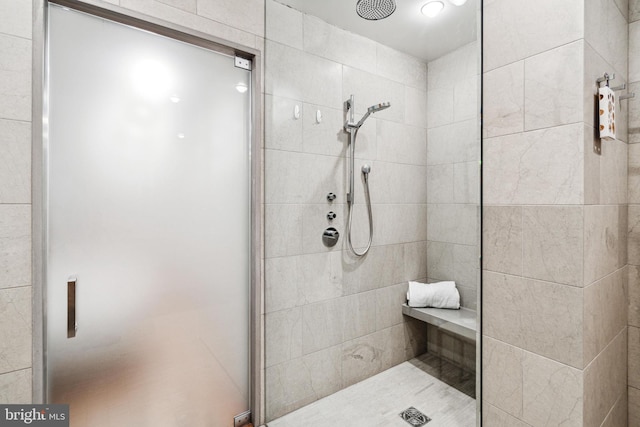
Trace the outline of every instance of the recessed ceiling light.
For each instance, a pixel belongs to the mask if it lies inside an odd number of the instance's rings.
[[[451,3],[457,6],[460,6],[466,3],[467,0],[449,0]]]
[[[180,98],[176,95],[172,95],[169,99],[171,102],[176,103],[180,102]]]
[[[432,18],[436,16],[441,12],[444,7],[444,3],[440,1],[433,1],[426,3],[421,9],[422,14],[423,14],[428,17]]]
[[[238,92],[243,93],[247,92],[248,88],[248,87],[245,83],[241,82],[235,86],[235,87]]]

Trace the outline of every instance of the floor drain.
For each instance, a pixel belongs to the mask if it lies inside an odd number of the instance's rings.
[[[415,427],[419,427],[424,425],[431,421],[431,418],[425,415],[415,408],[411,407],[404,411],[399,414],[401,418],[411,425]]]

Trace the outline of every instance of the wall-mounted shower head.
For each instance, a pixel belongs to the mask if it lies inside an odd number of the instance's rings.
[[[366,113],[365,114],[357,124],[355,127],[360,128],[367,118],[372,114],[390,107],[391,106],[390,102],[382,102],[384,103],[376,104],[368,108]]]
[[[369,107],[367,111],[370,113],[374,113],[385,109],[391,107],[390,102],[386,102],[378,104]]]
[[[395,0],[358,0],[356,6],[357,15],[367,20],[380,20],[388,17],[396,11],[396,4]]]

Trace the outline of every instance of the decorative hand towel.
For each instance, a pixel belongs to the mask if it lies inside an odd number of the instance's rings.
[[[599,88],[599,134],[601,139],[608,140],[615,140],[616,136],[615,129],[615,92],[607,86]]]
[[[431,307],[435,308],[460,309],[460,297],[453,281],[447,281],[428,284],[411,281],[409,283],[409,290],[407,294],[408,304],[411,307]]]

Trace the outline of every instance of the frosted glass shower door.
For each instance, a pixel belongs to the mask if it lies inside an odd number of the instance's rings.
[[[49,6],[48,85],[48,164],[46,310],[46,385],[48,402],[70,404],[72,426],[201,426],[228,427],[233,425],[233,416],[249,409],[250,313],[250,157],[251,72],[235,67],[233,57],[55,5]],[[68,289],[75,284],[75,297]]]

